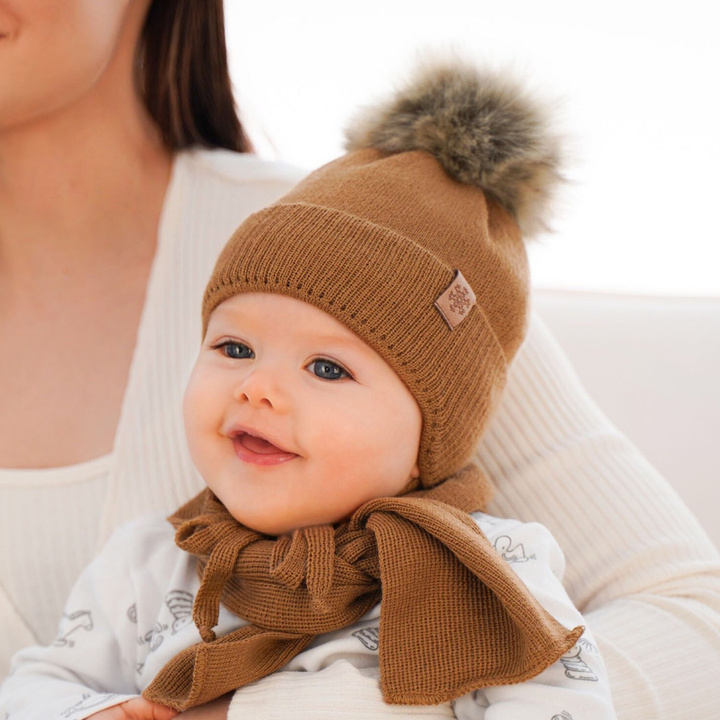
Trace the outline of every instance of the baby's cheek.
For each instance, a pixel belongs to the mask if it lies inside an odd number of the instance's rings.
[[[198,424],[205,413],[205,408],[201,400],[201,395],[198,388],[199,382],[196,377],[196,373],[193,373],[184,393],[182,410],[186,433],[189,436],[197,432]]]

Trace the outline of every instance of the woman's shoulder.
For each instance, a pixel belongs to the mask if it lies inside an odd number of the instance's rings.
[[[223,149],[193,148],[180,152],[176,161],[191,174],[198,177],[204,177],[211,181],[237,186],[249,184],[266,183],[287,185],[288,189],[304,177],[307,171],[281,162],[266,160],[252,153],[239,153]]]

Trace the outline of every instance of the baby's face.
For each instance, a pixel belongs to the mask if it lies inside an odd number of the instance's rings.
[[[274,293],[246,293],[229,298],[215,309],[185,395],[184,406],[185,426],[192,458],[210,488],[239,522],[267,535],[282,535],[300,527],[338,522],[372,498],[398,495],[418,473],[417,460],[421,429],[421,412],[408,388],[378,354],[335,318],[304,302]]]

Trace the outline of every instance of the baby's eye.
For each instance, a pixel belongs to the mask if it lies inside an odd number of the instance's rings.
[[[345,370],[342,366],[332,361],[325,359],[317,359],[308,364],[307,369],[321,379],[330,380],[337,380],[345,378],[353,379],[349,372]]]
[[[254,353],[251,348],[241,342],[226,340],[213,347],[215,349],[219,349],[226,357],[233,359],[249,359],[254,358]]]

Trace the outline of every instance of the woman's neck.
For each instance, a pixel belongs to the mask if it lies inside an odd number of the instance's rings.
[[[116,252],[119,246],[129,250],[134,243],[146,244],[148,238],[154,238],[171,167],[171,154],[162,144],[158,131],[149,118],[133,86],[127,62],[118,62],[110,67],[92,89],[66,106],[9,128],[0,128],[0,264],[14,258],[19,262],[28,254],[57,251],[89,260],[105,252]]]
[[[32,468],[70,465],[106,454],[112,450],[158,237],[158,227],[170,171],[171,155],[160,147],[154,131],[122,104],[104,109],[89,101],[83,108],[76,107],[11,132],[0,132],[0,336],[4,350],[0,359],[0,394],[3,398],[3,411],[0,415],[0,467]],[[48,365],[47,347],[52,347],[52,363]]]

